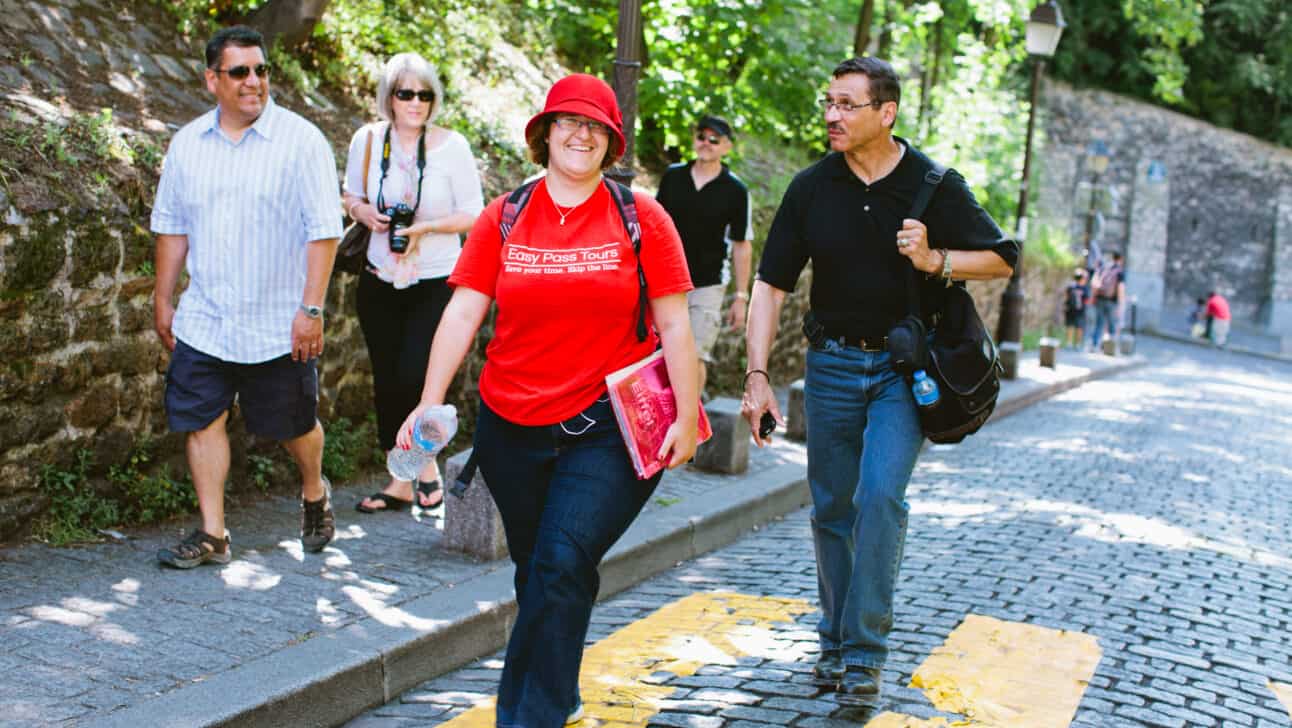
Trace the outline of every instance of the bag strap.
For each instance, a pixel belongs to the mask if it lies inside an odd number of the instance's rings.
[[[369,168],[371,156],[373,136],[371,127],[368,131],[362,170],[363,178],[363,184],[362,188],[363,192],[364,200],[367,201],[367,188],[369,177]]]
[[[927,171],[921,184],[914,197],[908,218],[917,220],[921,220],[936,190],[945,176],[947,168],[933,161],[931,168]],[[920,318],[922,313],[920,291],[920,283],[913,263],[908,267],[907,286],[908,310],[910,314]]]
[[[637,262],[637,277],[639,285],[638,312],[636,334],[639,342],[645,341],[648,333],[645,317],[648,304],[646,280],[641,261],[641,227],[635,202],[631,189],[615,181],[604,179],[604,183],[616,205],[621,220],[630,239]],[[538,180],[534,180],[518,187],[509,194],[503,205],[500,221],[501,243],[505,243],[519,218],[521,212],[528,203]]]
[[[604,182],[616,204],[622,221],[632,244],[637,263],[637,276],[639,285],[638,308],[638,319],[636,333],[639,342],[643,342],[647,339],[646,310],[648,305],[647,284],[641,260],[642,233],[634,197],[630,187],[606,178]]]

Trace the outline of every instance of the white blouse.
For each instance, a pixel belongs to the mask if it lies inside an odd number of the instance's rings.
[[[458,212],[479,215],[484,205],[478,170],[468,142],[459,132],[449,131],[448,137],[427,151],[420,201],[414,219],[416,223],[436,219]],[[382,145],[388,122],[376,122],[361,127],[352,138],[349,149],[344,186],[345,193],[366,197],[370,203],[376,205],[381,175]],[[416,149],[404,150],[396,134],[391,134],[391,160],[382,193],[385,206],[390,207],[402,202],[411,208],[415,206],[418,178]],[[418,241],[415,262],[418,279],[442,278],[450,274],[460,253],[461,241],[459,233],[427,233]],[[389,249],[389,232],[372,232],[366,257],[384,281],[392,282],[395,256]],[[363,190],[363,160],[369,131],[373,136],[367,182],[367,190]]]

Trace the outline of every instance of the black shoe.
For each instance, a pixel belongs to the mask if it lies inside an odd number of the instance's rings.
[[[331,488],[328,480],[323,478],[324,496],[316,501],[307,501],[302,498],[302,518],[301,541],[304,550],[313,553],[321,551],[333,539],[335,531],[335,521],[331,504]]]
[[[881,690],[881,669],[860,666],[848,665],[841,678],[837,690],[837,699],[840,704],[851,706],[873,706],[878,702]]]
[[[818,687],[833,689],[837,687],[844,673],[841,651],[836,649],[823,649],[813,669],[812,683]]]

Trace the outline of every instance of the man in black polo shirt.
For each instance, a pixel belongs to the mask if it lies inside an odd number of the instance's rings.
[[[661,179],[657,199],[673,219],[681,237],[694,288],[688,295],[689,312],[700,361],[700,391],[704,391],[707,365],[723,319],[721,308],[725,290],[724,270],[729,240],[736,295],[727,314],[728,325],[737,331],[745,325],[747,291],[752,255],[749,195],[745,186],[721,160],[732,148],[732,129],[726,121],[714,116],[703,116],[697,124],[694,139],[695,161],[670,166]]]
[[[814,332],[807,355],[805,397],[809,482],[813,500],[812,525],[817,557],[822,616],[818,628],[821,651],[813,676],[819,685],[837,688],[841,704],[874,705],[878,698],[892,617],[892,603],[909,512],[904,496],[923,438],[910,385],[890,365],[884,336],[907,312],[908,265],[920,271],[922,299],[936,305],[941,291],[953,281],[1008,277],[1019,251],[981,207],[958,172],[948,171],[921,222],[907,217],[931,160],[892,133],[901,96],[898,79],[889,63],[870,57],[849,59],[836,68],[822,103],[832,153],[794,177],[774,218],[752,293],[747,338],[748,369],[742,406],[758,446],[765,444],[756,427],[765,411],[783,423],[766,369],[784,296],[793,290],[803,268],[812,261],[811,312],[822,328]]]

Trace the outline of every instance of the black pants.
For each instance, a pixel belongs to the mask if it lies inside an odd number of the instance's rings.
[[[386,450],[393,448],[399,427],[421,398],[432,339],[451,294],[446,278],[424,280],[399,291],[366,269],[361,274],[357,296],[359,320],[368,350],[373,372],[374,396],[380,446]]]

